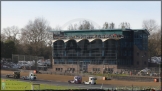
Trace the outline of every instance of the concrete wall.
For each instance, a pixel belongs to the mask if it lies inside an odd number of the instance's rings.
[[[106,67],[107,68],[113,68],[113,72],[117,72],[117,65],[101,65],[89,64],[88,67],[88,72],[97,73],[103,73]],[[92,69],[97,68],[100,70],[95,71]]]
[[[56,72],[71,73],[80,73],[80,69],[79,71],[80,68],[79,65],[74,64],[76,65],[72,64],[54,64],[52,69],[49,69],[49,71]],[[86,71],[93,73],[103,73],[104,69],[105,71],[107,67],[108,70],[108,68],[112,68],[113,70],[113,72],[117,72],[117,65],[100,65],[88,64],[88,70]],[[98,68],[100,70],[96,71],[92,70],[95,68]],[[74,68],[75,70],[74,71],[70,70],[70,68]],[[59,68],[60,68],[60,70],[56,70]]]
[[[58,72],[72,73],[76,73],[79,72],[79,68],[80,70],[79,65],[73,64],[54,64],[52,69],[51,70],[51,71]],[[74,70],[74,71],[71,69],[70,71],[70,67],[71,68],[75,69]],[[57,69],[60,68],[60,70]]]

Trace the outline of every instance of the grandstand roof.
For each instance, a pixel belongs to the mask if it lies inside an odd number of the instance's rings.
[[[121,34],[122,36],[124,30],[125,31],[143,31],[147,34],[150,35],[148,31],[145,29],[95,29],[91,30],[67,30],[53,31],[49,31],[54,33],[58,34],[56,33],[60,34],[58,33],[65,33],[63,34],[69,36],[78,35],[96,35],[100,34],[98,35],[112,34]]]

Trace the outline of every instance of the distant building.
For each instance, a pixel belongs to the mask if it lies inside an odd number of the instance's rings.
[[[54,71],[71,72],[78,72],[82,71],[93,72],[101,72],[101,73],[106,71],[113,72],[119,67],[129,67],[144,68],[148,66],[148,37],[149,33],[147,30],[143,29],[102,29],[98,30],[85,30],[57,31],[53,31],[53,69]]]

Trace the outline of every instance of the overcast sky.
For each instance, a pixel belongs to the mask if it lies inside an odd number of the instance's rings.
[[[67,30],[68,24],[69,24],[81,21],[81,20],[86,19],[93,23],[94,25],[98,27],[98,26],[102,27],[104,22],[114,22],[116,27],[118,28],[118,25],[122,22],[129,22],[131,26],[131,28],[135,29],[139,29],[142,28],[142,24],[143,20],[154,19],[160,26],[161,24],[161,2],[159,1],[129,1],[131,2],[125,1],[74,1],[1,1],[1,30],[4,28],[12,26],[18,26],[16,27],[22,28],[27,24],[29,20],[33,20],[37,17],[42,17],[46,19],[49,23],[52,28],[54,28],[58,25],[62,27],[62,29],[63,29]]]

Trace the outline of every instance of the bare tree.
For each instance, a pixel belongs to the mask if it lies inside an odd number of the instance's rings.
[[[74,30],[77,30],[77,26],[79,25],[75,24],[74,23],[74,28],[73,26]]]
[[[106,21],[103,25],[103,29],[108,29],[109,27],[108,21],[107,23]]]
[[[94,28],[93,24],[86,20],[82,21],[81,21],[79,26],[78,29],[81,30],[87,30],[94,29]]]
[[[160,27],[158,25],[155,20],[151,19],[149,20],[144,20],[143,23],[142,27],[145,29],[147,29],[149,31],[150,35],[148,39],[148,50],[150,55],[150,59],[152,56],[157,56],[161,55],[161,52],[158,51],[161,50],[161,32],[160,34],[161,30]]]
[[[48,23],[44,18],[37,18],[33,21],[29,21],[27,25],[22,29],[22,35],[21,40],[22,38],[23,42],[31,44],[33,49],[32,51],[35,51],[32,53],[37,54],[39,54],[39,49],[43,47],[44,45],[45,47],[45,42],[46,42],[48,38],[47,35],[48,37],[48,32],[46,31],[51,30],[51,28]]]
[[[57,31],[61,30],[61,28],[58,24],[53,30],[57,30]]]
[[[10,26],[12,27],[8,27],[3,29],[4,35],[5,35],[7,39],[14,40],[12,41],[16,42],[18,35],[19,33],[20,35],[20,31],[19,28],[15,26]]]
[[[51,29],[51,28],[48,24],[48,23],[45,19],[41,18],[37,18],[33,21],[29,21],[29,23],[25,26],[26,27],[22,29],[22,34],[26,34],[22,36],[26,37],[28,40],[29,41],[35,43],[42,41],[46,41],[46,35],[47,31]]]
[[[143,23],[142,27],[146,29],[150,32],[157,30],[158,26],[155,20],[151,19],[149,20],[144,20]]]
[[[161,56],[161,46],[162,40],[161,42],[161,37],[162,33],[161,35],[161,29],[159,28],[156,34],[157,45],[156,50],[156,54],[157,56]]]
[[[126,29],[124,28],[130,29],[130,23],[126,22],[122,22],[119,26],[119,28]]]
[[[112,23],[105,22],[103,25],[103,29],[115,29],[115,23],[112,22]]]
[[[162,35],[161,31],[161,27],[160,27],[157,33],[158,39],[157,43],[158,42],[157,52],[158,56],[162,56],[161,53],[161,46],[162,40],[161,39]]]
[[[71,23],[68,27],[68,30],[74,30],[73,25]]]
[[[153,33],[149,36],[148,45],[149,50],[150,54],[150,56],[157,56],[161,55],[161,29],[158,29],[158,31]]]
[[[3,41],[3,43],[6,39],[6,36],[3,34],[0,35],[1,37],[1,41]]]
[[[13,27],[12,25],[11,30],[13,34],[14,38],[14,41],[18,35],[19,33],[20,35],[20,31],[18,27],[14,26]]]
[[[4,28],[3,31],[4,35],[8,38],[10,38],[12,35],[12,30],[11,32],[10,27],[6,27],[8,28]]]
[[[70,24],[68,28],[68,30],[87,30],[94,29],[94,27],[92,23],[86,20],[82,20],[84,21],[80,21],[79,24],[73,24],[75,25]]]
[[[109,24],[111,26],[108,28],[113,29],[115,28],[115,24],[113,22]]]

